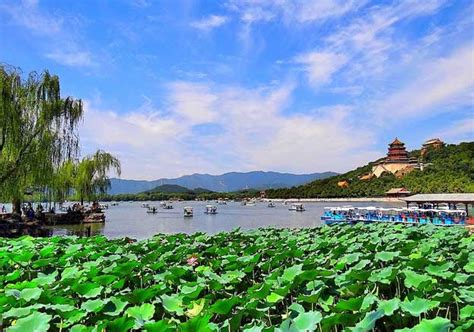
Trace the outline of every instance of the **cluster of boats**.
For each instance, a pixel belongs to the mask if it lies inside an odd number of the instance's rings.
[[[321,219],[325,224],[330,225],[338,223],[356,223],[361,222],[365,223],[380,222],[388,222],[412,224],[428,224],[448,226],[464,226],[466,223],[467,214],[465,210],[436,209],[430,208],[426,209],[422,208],[399,208],[367,207],[362,207],[345,206],[341,207],[326,207],[323,215]]]
[[[301,203],[293,203],[288,210],[291,211],[301,212],[305,211],[304,205]],[[209,204],[205,206],[204,213],[212,215],[217,214],[217,206]],[[153,214],[158,213],[158,208],[147,203],[143,203],[142,207],[147,209],[147,213]],[[183,208],[184,217],[192,217],[194,213],[193,207],[187,206]],[[161,208],[166,210],[174,208],[171,202],[161,202],[160,205]],[[243,206],[256,206],[256,200],[252,200],[250,201],[244,201],[240,204]],[[270,208],[275,208],[276,204],[269,200],[267,207]],[[218,201],[218,205],[227,205],[226,201]],[[283,204],[286,205],[286,202]]]

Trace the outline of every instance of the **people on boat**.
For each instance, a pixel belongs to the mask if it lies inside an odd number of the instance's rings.
[[[2,205],[1,213],[2,211],[2,213],[6,213],[7,211],[5,205]]]

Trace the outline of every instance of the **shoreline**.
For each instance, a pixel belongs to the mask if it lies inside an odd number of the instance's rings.
[[[291,202],[384,202],[401,203],[406,202],[398,198],[384,197],[361,197],[357,198],[304,198],[300,199],[296,198],[284,199],[279,198],[271,199],[264,199],[265,201],[284,202],[284,201]]]

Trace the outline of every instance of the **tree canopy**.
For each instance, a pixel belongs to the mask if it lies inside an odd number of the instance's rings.
[[[82,100],[71,97],[61,98],[59,78],[46,71],[40,74],[33,72],[24,80],[19,69],[0,65],[0,196],[4,199],[20,200],[25,190],[45,186],[49,184],[56,169],[63,163],[77,156],[79,144],[77,127],[83,115]]]
[[[376,197],[384,196],[386,191],[392,188],[403,187],[414,193],[441,193],[474,192],[474,142],[467,142],[456,145],[449,145],[436,149],[430,149],[422,160],[426,167],[423,171],[417,169],[400,178],[388,173],[383,173],[381,177],[365,180],[360,178],[365,174],[369,173],[376,161],[343,174],[309,183],[301,186],[284,189],[267,190],[267,196],[271,198],[326,198],[349,197]],[[421,158],[419,149],[409,153],[411,157]],[[348,181],[348,186],[342,188],[338,186],[338,181]]]

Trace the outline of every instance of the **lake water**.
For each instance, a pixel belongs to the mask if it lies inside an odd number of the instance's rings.
[[[109,206],[109,209],[105,210],[106,220],[105,224],[95,224],[67,226],[55,226],[53,231],[54,235],[80,235],[85,233],[85,228],[90,226],[92,235],[102,234],[109,238],[128,237],[138,239],[143,239],[151,237],[157,233],[186,233],[205,232],[210,234],[225,231],[229,231],[239,227],[244,230],[262,227],[293,228],[300,228],[322,226],[320,219],[325,206],[343,206],[341,205],[400,207],[405,204],[399,203],[375,202],[360,203],[348,202],[318,202],[304,203],[306,211],[302,212],[288,211],[290,205],[284,205],[280,202],[275,202],[276,207],[268,208],[266,202],[261,202],[253,206],[243,206],[238,202],[229,202],[225,205],[216,205],[219,212],[215,215],[208,215],[204,213],[207,202],[192,202],[173,202],[174,209],[167,210],[160,208],[158,202],[120,202],[118,206]],[[194,208],[194,215],[191,219],[183,217],[183,209],[186,205]],[[158,208],[158,213],[149,215],[141,205],[147,203]]]

